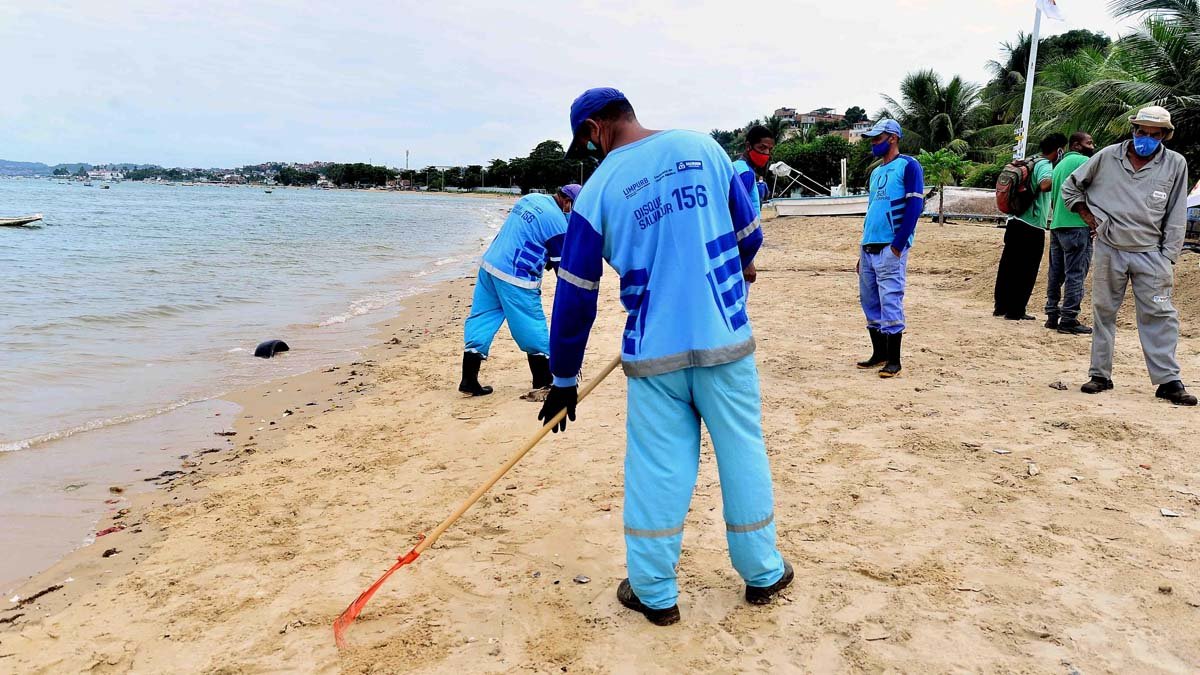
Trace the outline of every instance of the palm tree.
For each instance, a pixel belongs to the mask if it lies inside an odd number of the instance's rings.
[[[922,70],[907,74],[900,86],[901,97],[899,101],[889,96],[882,97],[887,104],[879,116],[895,118],[906,131],[901,145],[908,151],[913,152],[923,149],[934,150],[944,148],[956,139],[968,139],[973,131],[987,123],[987,110],[980,106],[980,87],[956,76],[946,82],[933,70]]]
[[[778,142],[781,138],[787,126],[787,122],[780,117],[770,116],[765,118],[758,123],[767,128],[772,134],[772,138]]]
[[[1003,61],[988,61],[987,68],[993,78],[981,92],[981,98],[990,107],[993,117],[992,124],[1012,124],[1020,114],[1022,105],[1032,39],[1030,35],[1023,32],[1018,33],[1016,41],[1002,43],[1001,51],[1004,56]]]
[[[1048,73],[1047,83],[1059,92],[1048,94],[1052,118],[1046,122],[1060,129],[1066,128],[1090,130],[1099,142],[1111,142],[1129,135],[1128,116],[1145,105],[1160,105],[1171,111],[1178,131],[1169,145],[1183,153],[1193,162],[1200,161],[1200,0],[1109,0],[1110,10],[1118,17],[1146,14],[1137,30],[1122,37],[1106,57],[1094,52],[1085,52],[1065,60]]]

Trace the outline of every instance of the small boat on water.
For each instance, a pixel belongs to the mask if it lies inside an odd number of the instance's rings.
[[[270,194],[274,191],[271,189],[264,189],[264,192],[268,194]]]
[[[102,185],[101,184],[101,189],[110,189],[110,185],[106,184]]]
[[[43,219],[42,214],[38,213],[29,215],[10,218],[0,218],[0,226],[23,226]]]

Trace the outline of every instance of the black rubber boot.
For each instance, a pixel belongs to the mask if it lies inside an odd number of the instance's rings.
[[[458,388],[460,392],[474,396],[482,396],[491,394],[494,390],[489,386],[481,386],[478,380],[478,376],[481,364],[484,358],[481,354],[474,352],[463,352],[462,379]]]
[[[553,382],[553,377],[550,370],[549,360],[548,356],[542,355],[528,355],[528,361],[532,377],[532,389],[542,389],[550,387]]]
[[[1060,318],[1057,316],[1048,316],[1048,317],[1044,325],[1045,328],[1050,329],[1058,329],[1060,325]]]
[[[617,596],[620,603],[625,607],[643,614],[651,623],[660,626],[667,626],[677,623],[680,619],[680,613],[677,605],[663,609],[652,609],[644,605],[634,592],[628,579],[624,579],[618,587]]]
[[[1097,394],[1114,388],[1113,380],[1104,378],[1093,376],[1089,381],[1081,386],[1081,392],[1087,394]]]
[[[1187,392],[1185,387],[1182,381],[1177,380],[1159,386],[1156,392],[1156,397],[1167,400],[1176,405],[1187,406],[1196,406],[1198,402],[1197,397]]]
[[[887,363],[879,372],[880,378],[890,378],[898,376],[902,370],[901,361],[901,349],[903,333],[885,335],[886,340],[887,358]]]
[[[886,336],[877,329],[868,328],[873,350],[870,357],[864,361],[857,362],[856,366],[861,369],[866,369],[876,367],[886,363],[887,359],[886,344]]]
[[[784,561],[784,573],[780,580],[768,587],[760,587],[746,586],[745,597],[748,603],[758,605],[762,605],[769,604],[774,596],[791,584],[794,578],[794,571],[791,565],[786,561]]]

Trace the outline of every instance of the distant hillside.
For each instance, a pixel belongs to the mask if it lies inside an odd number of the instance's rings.
[[[20,162],[5,160],[0,160],[0,176],[28,176],[51,175],[53,168],[43,163],[31,162]]]
[[[89,170],[94,166],[86,163],[67,163],[65,164],[58,164],[50,167],[51,171],[62,168],[66,170],[69,173],[73,174],[81,168]]]
[[[39,162],[20,162],[0,159],[0,176],[46,176],[51,175],[55,169],[64,169],[70,174],[74,174],[81,168],[89,171],[97,166],[87,163],[68,163],[49,165]],[[131,163],[117,163],[103,166],[123,171],[138,169],[152,165],[143,165]]]

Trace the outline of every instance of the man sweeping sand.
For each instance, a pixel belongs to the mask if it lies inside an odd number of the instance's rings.
[[[620,275],[622,302],[629,315],[621,344],[624,369],[629,379],[627,438],[625,461],[625,534],[629,577],[618,586],[618,601],[660,626],[680,620],[676,578],[685,521],[697,479],[702,421],[711,435],[720,471],[728,543],[733,565],[746,583],[745,600],[764,605],[793,579],[792,569],[776,549],[771,476],[762,435],[760,398],[752,332],[746,312],[743,269],[750,265],[762,241],[761,227],[747,192],[721,148],[709,137],[686,131],[651,131],[641,126],[625,96],[613,88],[586,90],[571,106],[572,152],[589,147],[604,160],[583,190],[569,226],[552,320],[551,357],[554,384],[539,417],[547,422],[564,407],[574,421],[576,381],[596,311],[602,266],[606,260]]]

